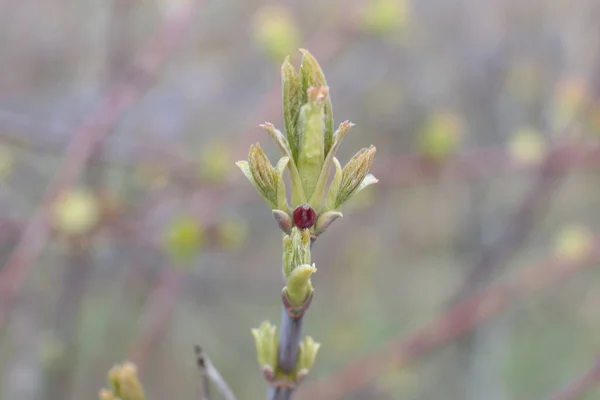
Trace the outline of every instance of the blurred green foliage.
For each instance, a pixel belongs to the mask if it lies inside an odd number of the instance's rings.
[[[180,215],[173,218],[165,229],[165,243],[164,241],[165,250],[175,265],[179,265],[190,261],[196,258],[201,251],[204,235],[204,231],[198,220],[191,216]]]

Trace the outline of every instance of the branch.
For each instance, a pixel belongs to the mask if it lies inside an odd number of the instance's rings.
[[[379,351],[356,360],[328,378],[301,387],[298,392],[301,399],[338,399],[347,393],[360,388],[379,377],[389,365],[403,366],[428,353],[446,344],[502,311],[514,302],[554,283],[600,260],[600,236],[595,238],[587,254],[576,260],[568,260],[558,256],[554,256],[532,267],[526,269],[514,279],[492,285],[453,307],[447,312],[423,327],[408,335],[406,339],[402,338],[392,340]]]
[[[128,350],[128,359],[136,364],[140,375],[143,375],[148,362],[149,357],[156,345],[164,335],[169,321],[177,302],[180,297],[181,288],[186,276],[173,268],[170,264],[160,270],[154,287],[151,291],[146,303],[144,311],[140,319],[137,337],[135,338],[133,346]]]
[[[225,400],[236,400],[236,397],[227,383],[205,353],[202,351],[201,347],[197,345],[195,349],[197,365],[200,371],[202,380],[202,395],[201,400],[209,400],[209,392],[208,385],[210,379],[217,387]]]
[[[295,367],[297,363],[299,344],[301,340],[304,312],[296,318],[292,317],[288,311],[289,307],[284,304],[282,308],[281,330],[278,357],[278,368],[287,373],[291,372]],[[270,386],[268,389],[267,400],[290,400],[295,388],[289,387],[282,387]]]
[[[582,396],[600,384],[600,356],[591,368],[582,376],[578,379],[574,381],[562,390],[549,397],[547,400],[574,400]]]
[[[92,257],[87,243],[77,243],[72,239],[66,257],[60,293],[56,306],[53,333],[57,342],[64,349],[59,356],[58,362],[53,363],[47,367],[47,376],[44,391],[44,398],[51,400],[63,399],[71,393],[73,387],[74,371],[78,354],[77,332],[78,324],[81,318],[83,302],[85,297],[85,290],[94,269]]]
[[[168,17],[159,31],[150,41],[147,46],[139,52],[133,63],[129,74],[125,79],[111,86],[95,109],[75,131],[56,174],[51,180],[44,194],[42,202],[25,228],[20,241],[11,255],[6,265],[0,271],[0,327],[5,320],[7,313],[27,274],[48,240],[50,232],[47,219],[47,211],[56,195],[75,182],[96,146],[110,131],[126,110],[136,102],[150,85],[151,79],[157,72],[194,18],[195,11],[203,1],[182,2],[180,7]]]

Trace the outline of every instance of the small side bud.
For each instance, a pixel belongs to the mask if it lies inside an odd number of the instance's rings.
[[[272,209],[278,207],[278,204],[281,200],[281,196],[277,196],[281,186],[281,176],[268,159],[258,143],[255,145],[251,145],[248,156],[248,161],[238,161],[236,164],[241,170],[247,178],[253,185],[261,196],[265,199]],[[279,162],[287,163],[286,158]],[[286,164],[283,164],[282,171]]]
[[[316,359],[317,354],[321,344],[314,341],[312,337],[306,336],[300,344],[297,365],[297,379],[300,380],[307,375],[310,370],[313,366]]]
[[[340,212],[336,211],[328,211],[321,214],[318,218],[315,227],[315,235],[319,235],[326,231],[333,222],[339,218],[340,218],[344,215]]]
[[[302,306],[312,291],[312,285],[310,279],[311,275],[317,271],[314,264],[312,265],[305,264],[297,267],[289,274],[287,282],[286,291],[290,304],[294,307],[298,307]]]
[[[280,228],[284,233],[289,234],[291,230],[293,225],[291,217],[284,211],[278,209],[274,209],[273,208],[272,213]]]
[[[138,379],[136,366],[129,362],[123,364],[114,366],[109,372],[108,375],[109,382],[112,389],[112,393],[117,399],[126,400],[145,400],[144,392],[141,384]],[[110,396],[106,393],[109,391],[104,391],[100,394],[110,400]]]
[[[265,380],[269,382],[274,380],[275,376],[275,373],[272,367],[268,365],[264,365],[262,368],[263,375],[265,379]]]
[[[252,329],[251,331],[254,338],[257,352],[257,360],[263,371],[263,375],[270,372],[272,374],[277,364],[278,340],[277,331],[277,327],[265,320],[258,329]]]
[[[337,208],[350,199],[354,195],[369,185],[377,182],[377,179],[368,173],[371,167],[376,150],[372,145],[368,148],[364,148],[359,151],[351,158],[342,171],[342,176],[335,204],[335,208]]]

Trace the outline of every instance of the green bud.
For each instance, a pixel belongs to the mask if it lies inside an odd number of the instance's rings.
[[[288,208],[285,192],[285,188],[282,176],[283,172],[289,161],[289,157],[282,157],[274,168],[262,150],[258,143],[255,145],[251,145],[249,150],[248,161],[238,161],[236,164],[242,171],[247,178],[253,185],[261,196],[266,200],[272,209],[279,208]]]
[[[299,351],[297,364],[298,378],[299,380],[306,375],[310,370],[313,366],[319,349],[321,344],[314,341],[312,337],[306,336],[299,346]]]
[[[277,327],[271,324],[267,321],[264,321],[258,329],[252,329],[251,331],[254,338],[257,351],[257,360],[263,371],[267,370],[274,371],[277,364],[278,344]]]
[[[368,148],[364,148],[358,151],[350,160],[343,169],[342,176],[335,204],[336,209],[367,186],[377,182],[376,178],[368,172],[371,166],[376,150],[372,145]]]
[[[291,304],[295,307],[299,307],[303,305],[313,289],[310,279],[310,276],[317,271],[315,265],[302,264],[293,269],[288,276],[287,285],[285,291]]]
[[[300,68],[301,91],[302,97],[302,104],[309,102],[308,90],[312,87],[320,88],[328,86],[323,72],[316,59],[305,49],[299,49],[303,56]],[[331,100],[329,96],[325,99],[324,110],[324,151],[326,155],[329,151],[333,142],[332,138],[334,129],[334,123]]]
[[[324,141],[324,102],[328,95],[328,90],[326,87],[316,88],[313,87],[308,90],[309,96],[308,103],[304,104],[300,110],[299,125],[301,132],[297,166],[300,176],[306,197],[311,198],[322,170],[325,158]]]
[[[197,256],[202,246],[204,233],[202,228],[198,222],[193,218],[188,216],[176,216],[168,225],[165,230],[165,249],[170,257],[176,262],[188,261]]]
[[[283,99],[283,107],[285,126],[285,130],[294,162],[298,160],[299,134],[297,127],[298,118],[302,104],[302,89],[298,73],[289,61],[289,57],[286,57],[281,68]]]
[[[289,235],[284,236],[283,241],[283,269],[284,277],[288,279],[293,270],[299,266],[305,264],[310,264],[311,262],[310,242],[311,242],[309,229],[299,230],[298,228],[294,227]]]
[[[136,366],[131,363],[123,363],[125,364],[115,366],[109,371],[108,375],[113,394],[118,398],[122,400],[144,400],[145,398],[143,389],[138,379]]]
[[[319,235],[326,231],[328,228],[334,221],[343,216],[341,212],[335,211],[327,211],[320,214],[315,225],[315,235]]]

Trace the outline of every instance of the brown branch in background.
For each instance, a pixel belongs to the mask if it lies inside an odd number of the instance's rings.
[[[236,400],[236,397],[231,389],[208,357],[201,348],[200,346],[195,346],[196,361],[202,380],[202,393],[201,400],[209,400],[209,382],[213,382],[219,390],[219,392],[225,400]]]
[[[378,178],[380,184],[387,186],[415,186],[437,181],[441,178],[445,180],[480,181],[500,176],[507,173],[516,173],[533,171],[541,167],[537,163],[518,163],[505,148],[476,148],[437,164],[421,156],[403,156],[385,161],[379,161],[373,172]],[[549,154],[552,154],[551,167],[556,173],[560,173],[577,168],[593,169],[600,168],[600,146],[574,142],[572,143],[562,143],[549,150]]]
[[[152,79],[158,72],[168,55],[179,41],[186,29],[191,23],[202,0],[181,2],[179,7],[167,17],[159,31],[137,55],[127,76],[121,81],[111,85],[95,109],[74,133],[73,138],[66,149],[65,154],[56,174],[49,183],[40,206],[25,228],[20,241],[11,255],[7,263],[0,271],[0,326],[5,321],[7,313],[27,274],[49,238],[49,228],[47,218],[48,209],[56,195],[75,182],[97,144],[105,137],[127,109],[136,102],[150,85]]]
[[[500,236],[488,246],[484,247],[478,259],[471,269],[467,272],[467,276],[454,298],[451,304],[470,294],[482,284],[489,282],[490,278],[512,257],[525,242],[531,231],[537,218],[545,211],[553,194],[558,190],[564,179],[569,164],[565,162],[565,155],[560,146],[556,146],[551,150],[547,152],[539,168],[538,175],[521,202],[509,219]],[[600,52],[596,56],[594,74],[591,78],[592,93],[584,106],[580,115],[575,115],[555,133],[555,137],[565,137],[580,124],[580,121],[593,112],[594,106],[600,95]],[[581,154],[586,159],[591,154]],[[558,168],[559,164],[566,168]]]
[[[547,398],[547,400],[574,400],[579,398],[595,388],[600,386],[600,356],[591,368],[582,376],[560,391]]]
[[[557,147],[549,152],[540,166],[538,176],[514,212],[509,218],[503,231],[498,239],[488,246],[484,247],[475,264],[467,273],[466,278],[452,300],[451,304],[467,296],[482,285],[486,283],[518,250],[525,242],[537,219],[546,209],[553,193],[557,192],[569,166],[565,161],[567,152],[563,148]],[[579,154],[578,157],[584,156],[587,154]]]
[[[433,321],[404,338],[394,339],[374,353],[357,359],[329,377],[300,387],[297,394],[297,399],[311,399],[318,398],[323,400],[338,399],[347,393],[354,391],[375,380],[391,366],[404,366],[446,344],[507,308],[511,304],[576,272],[592,265],[600,259],[600,237],[596,237],[586,254],[576,260],[570,260],[558,256],[554,256],[521,272],[516,278],[492,285],[461,302]]]
[[[139,376],[143,375],[152,351],[160,340],[164,335],[169,320],[179,298],[180,289],[185,277],[186,276],[169,265],[162,268],[160,272],[155,286],[152,290],[146,304],[145,310],[140,318],[138,334],[131,349],[129,350],[128,359],[138,366]]]

